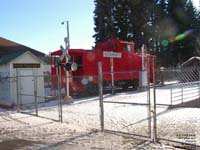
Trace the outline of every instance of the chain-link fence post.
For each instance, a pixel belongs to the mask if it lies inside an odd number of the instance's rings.
[[[153,57],[152,61],[152,65],[153,79],[153,142],[156,143],[157,141],[157,123],[156,108],[156,91],[155,82],[156,84],[155,77],[155,66],[154,62],[155,64],[155,60]]]
[[[147,59],[147,82],[148,82],[147,86],[148,84],[147,89],[147,97],[148,109],[147,114],[149,119],[148,120],[148,130],[150,137],[151,135],[151,99],[150,98],[151,96],[150,91],[151,93],[150,82],[150,66],[149,68],[150,64],[150,59]]]
[[[59,81],[60,85],[59,83],[60,87],[59,85],[60,95],[59,101],[60,111],[60,122],[62,123],[63,122],[62,109],[62,81],[61,83],[62,79],[61,81],[62,76],[61,71],[61,64],[60,66],[60,72],[59,77]]]
[[[101,130],[103,133],[104,129],[104,112],[103,97],[103,86],[102,71],[102,63],[100,62],[98,62],[98,78],[99,92],[99,98],[100,112],[100,122]]]
[[[38,116],[38,107],[37,94],[37,75],[34,75],[34,98],[35,106],[36,116]]]
[[[59,89],[60,85],[59,81],[60,79],[58,74],[57,76],[57,81],[56,94],[57,101],[58,103],[57,102],[58,108],[58,119],[60,122],[60,107],[59,103],[60,95],[60,90]],[[59,72],[59,69],[58,70]]]
[[[174,87],[170,86],[170,96],[171,105],[172,107],[173,103],[172,97],[173,99],[172,94],[173,89],[172,88]]]
[[[164,67],[160,67],[159,73],[160,71],[160,76],[161,86],[164,86],[165,79],[164,76],[165,68]]]
[[[59,95],[58,106],[59,120],[62,124],[63,121],[62,116],[62,96],[61,81],[61,64],[58,64],[58,71],[57,82],[58,84],[57,88],[59,91]]]
[[[199,99],[200,97],[200,68],[198,67],[197,71],[198,69],[198,83],[199,95]]]
[[[17,97],[16,103],[17,101],[17,112],[20,112],[19,103],[19,80],[18,73],[18,69],[16,69],[16,97],[17,95],[16,99]]]
[[[183,104],[183,99],[184,99],[183,94],[184,90],[183,92],[184,89],[182,88],[184,88],[182,83],[181,88],[181,101]]]

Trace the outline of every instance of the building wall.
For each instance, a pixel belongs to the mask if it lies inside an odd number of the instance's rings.
[[[17,74],[21,71],[19,70],[24,70],[24,71],[28,69],[33,71],[33,75],[34,83],[33,81],[34,87],[33,91],[34,90],[36,90],[37,94],[37,101],[40,102],[44,101],[44,80],[43,75],[44,65],[34,57],[32,55],[26,54],[27,55],[23,55],[14,61],[10,64],[11,70],[15,70],[16,74]],[[16,63],[40,63],[40,68],[16,68],[18,69],[13,68],[13,64]],[[28,97],[27,95],[27,101],[23,101],[22,103],[34,103],[33,99],[36,99],[32,96],[33,97]],[[12,93],[13,98],[15,98],[15,102],[17,102],[16,90],[13,90]],[[18,80],[19,85],[18,89],[18,93],[20,93],[20,83],[23,82],[23,77],[21,77],[22,80]],[[27,88],[30,88],[31,86],[32,85],[27,85]],[[22,99],[22,96],[18,96],[19,99]],[[14,89],[16,89],[16,85],[14,86]],[[29,94],[28,92],[27,94]]]
[[[34,56],[29,53],[25,53],[14,60],[10,62],[9,66],[10,74],[11,78],[13,79],[11,83],[10,92],[10,98],[14,101],[12,102],[17,103],[17,99],[21,104],[32,103],[34,103],[35,98],[34,95],[34,91],[32,92],[31,93],[32,96],[25,96],[19,93],[22,93],[21,86],[23,81],[27,82],[27,78],[31,79],[31,81],[34,80],[33,82],[28,82],[32,84],[31,85],[24,83],[22,84],[28,86],[25,88],[29,88],[34,86],[34,89],[32,89],[37,91],[37,101],[40,102],[44,101],[44,87],[43,68],[44,70],[43,63],[40,61]],[[24,64],[29,63],[40,63],[40,68],[13,68],[13,64],[15,64],[16,63],[20,63]],[[19,72],[27,72],[25,71],[30,70],[34,73],[30,76],[32,77],[26,76],[24,77],[20,76]],[[24,93],[22,94],[29,95],[30,95],[30,93]],[[17,86],[18,84],[18,88]],[[35,85],[32,85],[33,84]]]
[[[0,103],[8,102],[12,102],[13,100],[11,98],[11,93],[10,95],[11,88],[10,79],[11,81],[10,77],[10,73],[9,66],[8,64],[4,65],[1,65],[0,68]]]

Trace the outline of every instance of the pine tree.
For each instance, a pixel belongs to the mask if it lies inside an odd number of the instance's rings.
[[[178,39],[173,43],[174,47],[174,57],[177,58],[176,62],[174,63],[181,63],[185,61],[189,58],[195,55],[196,35],[195,31],[196,33],[197,18],[196,11],[193,4],[191,0],[186,1],[186,0],[184,1],[180,1],[183,3],[179,3],[178,2],[177,7],[173,12],[173,16],[177,24],[178,28],[178,36],[175,37],[177,37],[182,35],[183,37],[183,39]]]
[[[131,40],[131,38],[130,33],[132,32],[131,27],[132,29],[132,24],[131,24],[129,15],[131,12],[131,8],[130,6],[131,0],[123,0],[125,1],[119,0],[114,0],[113,7],[113,20],[114,34],[122,40]]]
[[[94,22],[95,26],[94,31],[95,29],[95,35],[92,37],[94,37],[96,42],[99,41],[103,41],[105,40],[111,35],[113,27],[112,26],[112,0],[95,0],[94,3],[95,3],[94,18]]]
[[[151,49],[153,53],[157,55],[157,62],[162,65],[167,63],[168,59],[166,59],[166,55],[169,56],[170,56],[170,52],[168,46],[162,46],[161,42],[168,38],[170,33],[171,33],[169,28],[167,24],[171,23],[170,19],[169,18],[168,5],[168,1],[166,0],[158,0],[160,1],[155,1],[154,18],[152,28],[153,26],[152,33],[152,39],[153,43]]]
[[[187,28],[188,28],[186,32],[191,32],[190,35],[189,34],[187,38],[186,36],[186,40],[187,42],[185,44],[186,48],[186,52],[184,53],[183,54],[183,59],[185,60],[195,55],[197,55],[197,44],[198,30],[199,26],[198,19],[198,13],[193,4],[191,0],[188,0],[187,4],[186,5],[186,12],[188,16],[188,20],[186,20],[190,23],[187,24]]]
[[[162,20],[160,17],[157,21],[158,21],[158,25],[160,40],[160,50],[159,57],[160,55],[161,64],[166,65],[176,65],[177,63],[181,63],[193,55],[194,51],[194,45],[193,47],[194,40],[194,36],[193,38],[190,34],[187,38],[186,36],[182,39],[177,39],[180,37],[185,34],[184,33],[184,32],[188,33],[191,32],[192,25],[195,20],[195,11],[193,5],[191,1],[183,0],[178,1],[170,0],[161,0],[160,3],[161,13],[162,11],[164,15]],[[163,41],[167,42],[165,45]],[[167,58],[166,60],[166,56],[168,56]]]
[[[200,54],[200,49],[199,51],[200,43],[200,12],[196,11],[191,0],[125,0],[95,0],[94,20],[95,24],[95,34],[94,36],[96,41],[104,41],[113,35],[116,35],[119,39],[129,41],[133,40],[135,43],[136,49],[141,48],[142,43],[145,43],[150,51],[149,52],[157,55],[158,60],[161,65],[176,65],[177,63],[181,63],[190,57],[194,55]],[[142,37],[142,31],[144,34]]]
[[[153,7],[154,5],[153,0],[147,0],[143,1],[135,0],[127,0],[121,1],[123,0],[117,0],[114,18],[116,19],[115,26],[116,24],[115,28],[119,31],[118,35],[120,39],[126,40],[131,41],[129,40],[134,40],[136,44],[136,48],[140,48],[143,42],[147,42],[148,40],[149,34],[148,29],[151,24],[152,14]],[[141,33],[144,33],[144,36],[141,35]]]
[[[196,29],[196,46],[195,44],[196,51],[196,55],[200,56],[200,0],[199,3],[199,9],[197,11],[197,16],[196,14],[197,18]]]

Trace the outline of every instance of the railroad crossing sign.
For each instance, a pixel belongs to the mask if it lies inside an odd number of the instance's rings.
[[[122,57],[121,53],[109,51],[104,51],[103,53],[103,57],[117,58],[121,58]]]

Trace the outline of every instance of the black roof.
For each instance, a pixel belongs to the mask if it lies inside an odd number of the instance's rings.
[[[26,52],[17,52],[12,54],[11,54],[0,57],[0,66],[2,64],[6,64],[16,58]]]
[[[39,57],[43,57],[46,55],[43,53],[28,47],[14,42],[1,37],[0,38],[0,57],[7,55],[14,54],[12,53],[24,52],[29,51],[35,55]]]

